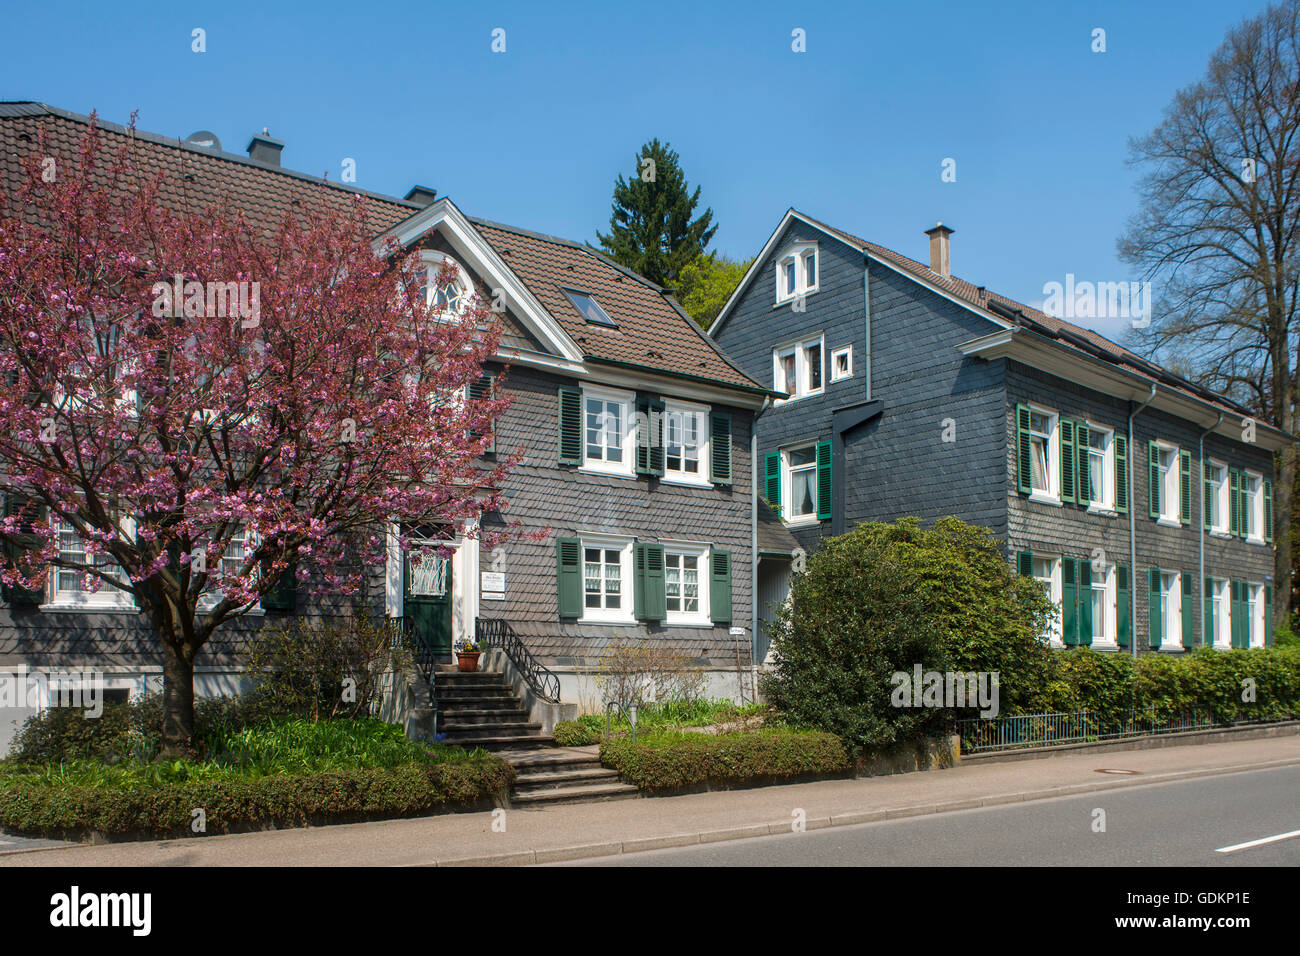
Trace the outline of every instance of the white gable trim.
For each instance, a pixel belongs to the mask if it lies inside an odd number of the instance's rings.
[[[459,260],[479,273],[490,287],[501,287],[511,308],[533,335],[556,355],[571,362],[581,363],[583,356],[581,349],[450,200],[443,197],[380,235],[375,244],[377,251],[382,249],[382,242],[391,236],[404,248],[437,227],[441,227],[441,232],[456,251]]]
[[[866,247],[850,242],[844,237],[829,231],[822,225],[791,208],[787,212],[738,286],[708,330],[710,337],[719,331],[728,317],[733,306],[748,287],[773,251],[791,221],[798,220],[828,237],[860,252],[872,262],[882,265],[901,276],[914,282],[945,299],[1004,329],[1015,328],[1014,324],[1008,322],[922,278],[874,254]],[[820,261],[818,267],[820,280],[825,263]]]

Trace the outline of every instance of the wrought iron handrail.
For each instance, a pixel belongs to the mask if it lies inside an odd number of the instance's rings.
[[[560,703],[560,685],[559,678],[539,662],[505,620],[479,618],[476,623],[476,639],[479,644],[500,649],[510,661],[528,686],[541,700],[551,703]]]
[[[400,625],[400,639],[409,652],[418,671],[425,679],[428,692],[428,705],[433,715],[433,731],[435,740],[437,736],[437,698],[435,678],[438,660],[434,651],[418,638],[409,619],[403,619]]]

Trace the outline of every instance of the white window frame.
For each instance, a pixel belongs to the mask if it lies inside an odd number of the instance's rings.
[[[1161,511],[1156,523],[1171,527],[1181,527],[1180,512],[1180,447],[1164,441],[1157,441],[1160,459],[1158,467],[1161,492]],[[1167,454],[1170,464],[1167,469],[1164,463]]]
[[[808,442],[789,446],[780,450],[781,479],[783,492],[782,516],[786,525],[795,527],[818,524],[821,519],[817,519],[816,506],[816,442]],[[807,515],[797,515],[792,514],[793,494],[794,490],[792,476],[795,471],[800,472],[811,471],[814,476],[814,499],[812,512]],[[811,451],[813,458],[811,464],[791,467],[791,455],[801,451]]]
[[[635,414],[635,394],[625,391],[585,385],[582,389],[582,436],[583,464],[579,471],[613,476],[634,478],[637,441]],[[621,407],[622,433],[621,438],[622,462],[610,462],[603,458],[588,457],[588,400],[617,404]],[[608,435],[607,427],[601,434]],[[607,449],[608,445],[602,445],[602,449]]]
[[[1092,571],[1092,580],[1091,589],[1094,593],[1100,591],[1103,595],[1102,634],[1099,638],[1096,633],[1096,619],[1095,606],[1092,610],[1093,624],[1093,633],[1091,637],[1091,647],[1112,648],[1117,647],[1117,620],[1116,616],[1117,588],[1114,565],[1108,565],[1102,572],[1094,565]]]
[[[830,379],[832,383],[853,378],[853,348],[851,344],[831,351]],[[846,368],[845,372],[840,372],[838,359],[842,356],[846,358]]]
[[[1227,648],[1231,646],[1231,583],[1229,579],[1222,579],[1210,577],[1212,593],[1211,597],[1214,615],[1214,631],[1212,638],[1214,647]]]
[[[1182,638],[1182,616],[1184,612],[1182,586],[1182,572],[1161,570],[1160,575],[1162,606],[1161,621],[1162,631],[1159,649],[1169,651],[1183,651]]]
[[[1115,486],[1114,429],[1085,421],[1089,436],[1089,445],[1087,450],[1086,463],[1089,469],[1089,486],[1094,495],[1088,506],[1089,512],[1115,513],[1115,500],[1114,496]],[[1105,446],[1101,453],[1102,493],[1098,496],[1091,480],[1091,463],[1094,453],[1091,443],[1093,435],[1106,435]]]
[[[1032,445],[1035,436],[1041,434],[1032,428],[1032,416],[1036,414],[1048,416],[1050,422],[1047,434],[1046,467],[1049,487],[1045,489],[1032,488],[1029,500],[1058,505],[1062,503],[1059,496],[1060,482],[1060,417],[1058,411],[1035,405],[1029,405],[1031,420],[1030,438],[1031,446],[1031,488],[1032,482]]]
[[[58,577],[61,573],[80,574],[85,581],[84,573],[53,565],[49,569],[45,603],[41,605],[42,610],[113,611],[132,611],[138,608],[133,594],[101,581],[98,591],[92,592],[81,589],[67,591],[60,589]],[[136,522],[128,517],[122,517],[122,530],[129,537],[134,537]],[[56,533],[60,538],[60,554],[63,519],[55,515],[50,517]]]
[[[592,623],[635,623],[634,608],[634,587],[633,538],[593,533],[580,533],[581,561],[580,568],[583,605],[580,621]],[[586,551],[590,548],[604,551],[613,550],[619,551],[620,583],[620,605],[619,609],[599,608],[588,608],[586,604]]]
[[[1243,470],[1243,475],[1246,488],[1242,490],[1246,500],[1244,511],[1249,516],[1250,530],[1246,539],[1249,543],[1260,544],[1265,542],[1263,527],[1264,510],[1263,503],[1263,476],[1257,471]]]
[[[818,244],[814,242],[801,242],[789,246],[775,261],[775,304],[780,305],[798,298],[818,291],[822,268]],[[816,265],[817,280],[811,283],[807,281],[807,265],[806,260],[809,255],[813,255]],[[795,278],[795,288],[788,291],[785,276],[786,268],[792,262],[794,266]]]
[[[421,261],[426,269],[425,283],[426,287],[426,303],[431,306],[436,293],[435,280],[444,263],[448,262],[457,268],[458,274],[455,284],[460,290],[461,294],[455,307],[444,310],[442,317],[449,320],[458,318],[466,312],[477,295],[474,283],[468,271],[460,261],[449,255],[437,250],[427,250],[421,254]]]
[[[1247,591],[1249,640],[1248,647],[1253,648],[1264,646],[1265,630],[1264,588],[1262,584],[1251,582],[1246,582]]]
[[[711,458],[710,408],[705,406],[666,398],[661,426],[664,445],[664,474],[661,480],[667,483],[706,487],[711,487],[709,471]],[[694,474],[684,468],[674,469],[669,467],[669,435],[670,423],[675,420],[680,421],[687,416],[695,416],[699,444],[697,448],[698,468]]]
[[[219,603],[223,596],[217,589],[217,583],[214,579],[200,595],[198,601],[198,609],[207,610]],[[255,532],[250,532],[246,527],[242,527],[236,536],[242,535],[245,547],[245,557],[248,551],[256,549],[260,543],[260,536]],[[260,603],[260,599],[253,599],[246,614],[260,615],[264,613]],[[220,575],[221,571],[220,564],[228,560],[224,551],[215,570],[215,574]],[[211,561],[211,555],[207,555],[209,574],[214,574],[214,566]],[[232,536],[227,546],[227,552],[230,545],[234,543],[236,537]],[[260,569],[254,569],[254,575],[260,574]],[[290,570],[286,570],[285,574],[294,573]]]
[[[819,333],[781,346],[773,350],[773,378],[775,390],[785,391],[785,381],[781,365],[781,358],[793,354],[795,361],[795,390],[788,398],[775,400],[774,404],[778,405],[825,393],[826,375],[825,364],[826,356],[824,334]],[[822,384],[815,388],[811,387],[812,373],[811,364],[808,360],[807,351],[812,346],[818,346],[818,377]]]
[[[1062,596],[1061,561],[1058,557],[1048,557],[1032,554],[1031,576],[1037,581],[1048,586],[1049,597],[1055,608],[1048,626],[1046,635],[1049,645],[1055,647],[1065,646],[1063,640],[1061,606]],[[1050,568],[1049,577],[1043,577],[1038,574],[1038,562],[1047,562]]]
[[[1229,466],[1224,462],[1212,458],[1207,461],[1213,474],[1216,470],[1219,474],[1218,480],[1210,478],[1211,494],[1216,514],[1215,519],[1211,524],[1209,530],[1213,534],[1217,534],[1225,537],[1230,535],[1229,527],[1230,509],[1230,491],[1228,478]]]
[[[665,556],[664,576],[666,617],[664,623],[691,626],[711,626],[710,593],[711,581],[710,546],[696,543],[678,542],[662,542]],[[668,566],[667,561],[670,556],[697,557],[698,591],[698,611],[692,612],[667,610]]]

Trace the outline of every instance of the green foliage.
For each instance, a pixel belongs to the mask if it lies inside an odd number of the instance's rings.
[[[816,732],[767,731],[732,735],[679,732],[662,732],[632,743],[630,739],[606,740],[601,746],[601,763],[618,771],[619,775],[645,792],[658,793],[713,787],[747,786],[820,777],[842,776],[851,772],[850,756],[842,742],[832,734]]]
[[[743,262],[729,259],[721,254],[711,252],[698,257],[683,267],[676,281],[676,299],[702,328],[706,329],[717,317],[753,262],[752,258]]]
[[[713,212],[708,208],[697,218],[693,218],[701,194],[698,187],[691,193],[676,152],[656,138],[642,146],[635,159],[635,176],[626,181],[621,173],[615,183],[609,235],[597,233],[602,251],[615,261],[660,285],[673,285],[685,266],[704,253],[716,230],[711,224]]]
[[[790,602],[777,609],[772,631],[775,670],[763,683],[763,693],[791,722],[835,733],[853,749],[879,752],[943,732],[954,715],[940,708],[902,708],[891,705],[892,675],[920,664],[924,671],[980,671],[1001,673],[1001,706],[1005,710],[1033,701],[1053,678],[1053,657],[1039,637],[1052,608],[1038,583],[1015,575],[988,530],[947,517],[928,530],[910,517],[893,524],[868,523],[831,540],[807,559],[807,570],[793,578]]]
[[[1274,638],[1274,646],[1280,648],[1300,648],[1300,635],[1297,635],[1291,623],[1284,622],[1275,627]]]
[[[321,621],[296,616],[261,630],[249,650],[249,671],[257,676],[257,688],[274,712],[295,715],[314,720],[371,714],[381,691],[380,678],[385,670],[402,668],[409,662],[396,623],[358,615]]]
[[[603,726],[599,729],[592,728],[579,721],[561,721],[556,724],[553,733],[556,745],[562,747],[571,747],[588,746],[598,743],[602,737]]]
[[[204,779],[121,788],[90,785],[42,786],[35,782],[7,784],[0,792],[0,826],[20,832],[76,837],[95,832],[111,836],[192,836],[193,809],[203,809],[207,835],[244,829],[308,825],[418,815],[479,803],[505,794],[515,778],[513,768],[500,758],[488,756],[474,760],[428,764],[419,763],[295,775],[276,775],[239,779]]]

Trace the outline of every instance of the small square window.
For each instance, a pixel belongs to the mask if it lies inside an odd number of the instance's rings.
[[[832,351],[831,374],[831,381],[834,382],[853,377],[852,345]]]
[[[574,307],[584,318],[588,322],[617,329],[617,325],[593,297],[585,293],[567,289],[562,289],[565,295]]]

